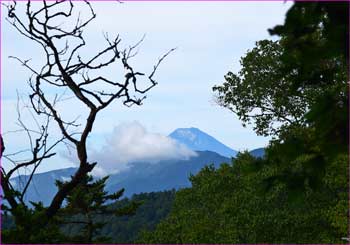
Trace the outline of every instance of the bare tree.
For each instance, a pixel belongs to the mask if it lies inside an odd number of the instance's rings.
[[[25,124],[23,120],[20,105],[20,99],[18,95],[17,100],[17,105],[16,109],[17,115],[17,124],[19,129],[8,133],[23,133],[27,136],[29,148],[27,149],[22,149],[15,152],[3,155],[5,148],[2,135],[0,135],[1,141],[1,156],[14,166],[7,171],[1,165],[1,185],[4,191],[5,198],[13,209],[17,207],[19,203],[26,208],[26,204],[24,198],[30,184],[37,169],[44,160],[52,157],[57,154],[51,151],[60,143],[64,141],[65,137],[64,136],[58,139],[53,142],[49,142],[49,133],[51,117],[45,115],[44,121],[40,122],[35,118],[33,114],[30,114],[35,122],[35,128],[31,128]],[[29,177],[23,180],[19,178],[22,188],[18,189],[13,187],[10,180],[14,173],[20,174],[22,169],[29,170],[30,172]],[[24,105],[24,109],[30,110],[31,109]],[[23,154],[27,155],[25,159],[23,159]]]
[[[43,49],[45,64],[39,69],[30,64],[30,60],[25,60],[18,57],[13,57],[34,74],[28,82],[32,91],[29,97],[31,106],[37,115],[45,115],[48,119],[56,122],[62,135],[61,139],[70,143],[74,148],[79,161],[79,166],[76,172],[69,181],[63,183],[58,190],[45,212],[48,220],[56,214],[67,196],[84,178],[94,168],[97,163],[88,161],[87,146],[87,139],[92,130],[97,115],[114,101],[121,100],[125,106],[141,105],[147,92],[157,84],[154,77],[159,65],[173,49],[164,54],[153,67],[148,75],[142,72],[137,71],[130,65],[130,61],[137,53],[137,49],[143,39],[128,48],[120,50],[119,46],[121,42],[119,35],[112,40],[105,33],[106,47],[88,58],[82,56],[86,43],[83,34],[84,28],[97,16],[88,0],[83,2],[89,13],[89,17],[84,19],[76,11],[75,4],[71,1],[61,1],[49,2],[43,1],[40,7],[28,1],[24,17],[18,12],[16,2],[7,6],[8,12],[8,22],[21,34],[36,43]],[[67,120],[62,117],[62,113],[56,105],[60,94],[68,92],[79,103],[87,108],[88,113],[82,125],[78,124],[76,119],[72,120]],[[2,170],[2,187],[6,198],[13,209],[18,205],[18,200],[12,198],[9,183],[9,178],[14,171],[21,166],[17,163],[15,168],[6,173]],[[102,70],[117,63],[121,65],[123,74],[121,81],[112,79],[98,73]],[[32,160],[22,165],[32,164],[36,167],[43,160],[49,157],[54,153],[47,153],[39,156],[34,155]],[[42,135],[34,141],[41,143],[32,149],[33,154],[37,152],[39,148],[44,146],[47,133],[44,127]],[[74,25],[67,25],[61,24],[62,20],[70,20],[72,24],[72,17],[74,21]],[[48,91],[53,88],[58,92],[52,96]],[[71,129],[80,128],[79,133]],[[144,86],[140,87],[140,81]]]

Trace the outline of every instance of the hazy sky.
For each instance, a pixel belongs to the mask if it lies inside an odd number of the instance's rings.
[[[84,32],[88,43],[88,53],[93,53],[104,45],[103,32],[108,32],[111,37],[117,34],[121,35],[123,47],[136,43],[146,33],[146,38],[140,47],[140,51],[132,64],[141,71],[150,71],[161,55],[171,48],[178,47],[161,65],[156,75],[159,84],[149,92],[142,107],[124,108],[118,102],[99,115],[88,144],[96,151],[105,143],[105,138],[109,138],[123,125],[132,124],[141,126],[145,132],[149,132],[167,135],[177,128],[184,127],[196,127],[208,133],[235,150],[252,149],[265,146],[269,142],[267,138],[256,136],[251,128],[243,128],[235,115],[227,110],[219,107],[213,101],[212,86],[223,82],[224,75],[229,71],[239,71],[239,59],[249,49],[253,48],[256,41],[267,38],[271,39],[266,29],[283,23],[286,10],[290,7],[291,3],[275,2],[211,2],[126,2],[121,4],[114,2],[96,2],[92,4],[98,16]],[[6,12],[2,7],[1,31],[2,37],[2,133],[16,129],[16,89],[24,99],[29,90],[26,81],[31,74],[15,61],[8,58],[11,54],[26,59],[32,58],[31,64],[40,66],[42,54],[38,45],[19,35],[4,19]],[[9,133],[5,134],[7,154],[27,145],[23,136]],[[41,171],[73,165],[62,153],[39,170]],[[78,105],[67,103],[62,108],[65,114],[78,116],[81,109]],[[24,119],[30,118],[24,114]],[[57,165],[58,160],[63,164]]]

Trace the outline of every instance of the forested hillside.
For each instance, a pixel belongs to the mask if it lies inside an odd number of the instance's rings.
[[[96,232],[95,237],[106,237],[108,242],[115,243],[132,243],[139,238],[141,232],[153,230],[158,223],[167,216],[171,209],[176,190],[169,190],[171,191],[144,193],[135,195],[131,198],[118,201],[108,206],[109,210],[116,210],[120,208],[128,206],[132,202],[137,202],[141,204],[131,216],[127,215],[123,216],[116,216],[107,214],[95,215],[93,219],[97,222],[101,222],[105,224]],[[60,227],[66,236],[71,237],[76,236],[82,232],[82,225],[72,224],[67,224]],[[2,229],[3,231],[13,227],[14,223],[12,216],[8,215],[2,215]],[[77,216],[75,220],[80,220]],[[66,241],[70,241],[68,237]]]

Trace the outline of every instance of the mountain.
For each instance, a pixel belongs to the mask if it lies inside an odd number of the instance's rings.
[[[263,148],[259,148],[255,149],[249,152],[251,155],[258,158],[258,157],[262,157],[260,158],[264,157],[265,153],[265,149]]]
[[[206,165],[212,164],[216,167],[219,167],[222,162],[231,163],[230,159],[222,156],[214,152],[206,151],[200,152],[198,151],[196,156],[186,160],[174,160],[162,161],[156,164],[142,163],[134,164],[128,171],[117,174],[111,176],[107,188],[108,191],[113,192],[121,188],[125,188],[125,195],[130,196],[135,193],[150,192],[182,188],[191,186],[189,179],[191,174],[196,174]]]
[[[213,137],[200,130],[196,128],[190,127],[192,128],[179,128],[172,132],[172,133],[168,136],[185,145],[189,148],[195,151],[210,151],[215,152],[223,156],[228,157],[235,157],[238,152],[228,147]]]
[[[56,180],[60,180],[62,181],[69,180],[70,176],[75,173],[76,168],[66,168],[64,169],[54,170],[47,172],[35,174],[27,190],[25,197],[25,202],[32,201],[36,202],[43,201],[46,205],[52,198],[57,190],[55,183]],[[10,179],[10,181],[13,187],[18,190],[23,190],[26,183],[30,176],[31,175],[21,175]]]
[[[222,162],[231,163],[230,159],[222,156],[214,152],[206,151],[198,151],[197,155],[185,160],[173,160],[161,161],[157,163],[140,162],[131,164],[129,169],[119,173],[110,175],[106,185],[106,191],[113,192],[125,187],[125,196],[130,198],[133,194],[183,188],[191,186],[189,179],[190,175],[198,173],[205,165],[212,164],[217,168]],[[55,184],[55,180],[67,180],[75,173],[76,168],[65,168],[67,169],[55,170],[44,173],[35,174],[26,194],[25,202],[32,201],[36,202],[41,201],[47,206],[57,190]],[[30,177],[21,175],[11,179],[11,184],[20,190],[23,189],[23,181]]]

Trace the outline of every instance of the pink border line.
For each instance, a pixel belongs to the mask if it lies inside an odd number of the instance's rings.
[[[350,0],[337,0],[335,1],[329,0],[274,0],[124,0],[121,2],[297,2],[301,1],[306,2],[325,2],[329,1],[334,2],[346,2],[350,1]],[[2,74],[2,24],[3,26],[2,19],[2,2],[11,2],[4,0],[0,0],[0,135],[2,132]],[[117,0],[88,0],[91,2],[114,2]],[[1,240],[2,222],[2,217],[0,216],[0,244],[2,244]],[[349,189],[350,187],[350,166],[348,171]],[[253,245],[268,245],[270,244],[257,243]],[[17,0],[17,2],[27,2],[27,0]],[[43,0],[30,0],[35,3],[36,1],[40,2]],[[83,0],[71,0],[74,2],[85,1]],[[350,192],[349,194],[349,209],[350,207]],[[200,245],[210,245],[208,244],[197,244]],[[349,147],[349,157],[350,155],[350,145]],[[161,245],[170,245],[168,244],[158,244]],[[245,244],[235,244],[238,245],[247,245]],[[318,244],[308,244],[311,245],[320,245]],[[0,159],[0,167],[1,165],[1,157]],[[0,213],[1,215],[1,205],[0,207]],[[46,0],[49,1],[56,1],[54,0]],[[118,244],[121,245],[128,245],[126,244]],[[350,226],[349,228],[349,235],[350,233]],[[350,87],[349,89],[349,95],[350,93]],[[103,245],[108,245],[106,244],[100,244]],[[79,243],[75,245],[80,245]],[[289,245],[294,245],[293,243]],[[346,243],[349,245],[350,243]],[[349,24],[350,26],[350,19]],[[350,108],[350,101],[349,106]],[[1,204],[1,198],[0,201]],[[30,245],[32,244],[27,244]],[[41,244],[44,245],[46,244]],[[107,244],[110,245],[112,244]]]
[[[2,24],[3,26],[2,19],[2,1],[0,0],[0,133],[2,136]],[[2,213],[1,209],[1,204],[0,206],[0,244],[2,244],[2,235],[1,237],[2,229],[2,217],[1,213]],[[2,160],[2,156],[0,159],[0,166],[1,168]],[[1,203],[2,205],[2,201],[0,197],[0,205]],[[1,175],[0,178],[1,180]]]
[[[349,2],[350,0],[121,0],[121,2]],[[87,0],[90,2],[115,2],[118,0]],[[2,2],[10,2],[12,1],[6,0],[0,0],[0,4]],[[31,2],[42,2],[42,0],[31,0]],[[86,0],[72,0],[72,2],[77,2],[84,1]],[[27,0],[17,0],[17,2],[27,2]],[[54,0],[45,0],[49,2],[52,1],[56,1]]]

